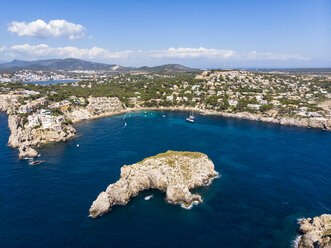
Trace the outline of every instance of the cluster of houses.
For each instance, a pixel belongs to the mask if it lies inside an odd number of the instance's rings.
[[[41,97],[43,98],[39,98],[24,105],[21,105],[18,110],[18,112],[22,114],[29,113],[36,109],[37,109],[42,106],[46,104],[47,102],[46,97]]]
[[[223,70],[219,71],[205,71],[194,79],[201,81],[193,84],[183,81],[173,85],[169,88],[163,85],[162,86],[165,90],[162,94],[157,91],[158,96],[154,99],[148,101],[160,102],[164,100],[176,104],[182,104],[188,101],[194,103],[194,106],[210,109],[216,109],[220,106],[205,102],[209,97],[213,97],[221,105],[226,97],[229,104],[228,111],[237,111],[235,107],[244,99],[247,104],[242,111],[250,110],[261,111],[263,105],[268,104],[268,107],[262,109],[270,109],[270,113],[275,113],[281,115],[286,112],[292,115],[297,115],[303,117],[318,118],[323,117],[330,117],[331,113],[329,109],[319,109],[318,100],[321,96],[326,99],[331,99],[331,94],[327,90],[300,76],[280,76],[275,74],[257,73],[235,70]],[[145,103],[140,99],[139,92],[135,92],[136,96],[129,98],[129,102],[135,104],[136,106]]]
[[[45,109],[41,109],[39,113],[35,113],[28,116],[28,126],[31,127],[42,126],[42,128],[50,128],[54,130],[54,131],[58,131],[62,130],[62,126],[61,123],[65,121],[64,117],[62,116],[52,116],[50,111]]]
[[[55,116],[51,114],[50,110],[46,109],[42,109],[40,108],[48,103],[45,96],[32,101],[24,105],[21,105],[18,109],[19,114],[24,114],[28,113],[29,114],[27,118],[28,120],[28,127],[32,127],[31,128],[39,126],[45,129],[48,128],[58,131],[62,130],[62,124],[65,120],[66,119],[62,116]],[[63,106],[68,105],[71,103],[67,100],[57,103],[50,104],[48,107],[51,108],[55,108]]]
[[[70,102],[68,100],[64,100],[60,102],[56,102],[48,105],[48,106],[50,109],[61,108],[69,107],[70,106]]]
[[[68,78],[62,73],[50,71],[39,71],[25,70],[21,70],[16,72],[15,71],[14,75],[8,74],[9,73],[0,74],[0,82],[4,83],[9,82],[14,82],[19,81],[23,82],[36,81],[42,81],[59,80],[63,80]]]
[[[296,76],[285,77],[278,77],[277,75],[257,74],[245,71],[229,71],[206,71],[196,77],[196,79],[203,80],[200,88],[210,96],[212,95],[223,96],[226,94],[229,98],[229,105],[234,108],[240,99],[254,100],[255,103],[248,104],[247,108],[255,110],[260,110],[261,106],[265,104],[270,104],[275,109],[283,108],[289,110],[292,114],[305,117],[319,118],[325,116],[331,116],[330,110],[326,109],[318,109],[317,100],[320,96],[331,100],[331,95],[328,91],[317,85],[315,85],[304,78]],[[192,86],[192,93],[201,93],[193,91],[194,86]],[[220,103],[223,100],[219,99]]]
[[[89,104],[87,107],[88,109],[92,111],[101,113],[105,112],[120,111],[122,107],[122,105],[118,98],[116,97],[98,97],[96,98],[89,98]]]

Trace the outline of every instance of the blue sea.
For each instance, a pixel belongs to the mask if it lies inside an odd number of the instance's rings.
[[[288,127],[265,123],[221,117],[196,115],[196,123],[192,124],[185,122],[188,112],[136,112],[88,121],[83,121],[77,124],[78,137],[68,142],[48,145],[40,149],[42,164],[35,166],[29,165],[26,160],[18,160],[17,151],[7,146],[9,131],[7,125],[7,116],[0,112],[0,235],[0,247],[178,247],[182,248],[223,247],[290,247],[297,234],[297,219],[331,212],[331,133],[323,130]],[[119,179],[121,166],[131,164],[169,149],[183,151],[199,151],[207,154],[213,161],[221,177],[214,180],[211,185],[193,191],[202,195],[203,202],[189,210],[165,202],[165,193],[153,190],[143,192],[132,200],[125,206],[115,206],[111,212],[97,219],[87,217],[90,206],[100,192],[105,190],[108,185]],[[147,201],[143,198],[152,193],[154,197]]]
[[[58,80],[42,81],[35,81],[25,82],[23,83],[34,84],[49,85],[54,84],[67,83],[76,82],[79,80],[74,80],[74,79],[72,80]]]

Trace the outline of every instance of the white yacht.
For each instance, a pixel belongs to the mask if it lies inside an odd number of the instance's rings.
[[[186,120],[187,122],[194,123],[194,120],[195,116],[194,118],[193,113],[191,110],[190,115],[187,119],[186,117]]]

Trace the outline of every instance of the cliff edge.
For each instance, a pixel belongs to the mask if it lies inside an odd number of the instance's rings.
[[[214,169],[214,164],[205,154],[197,152],[186,152],[168,151],[165,153],[161,153],[155,156],[147,158],[140,162],[130,165],[124,165],[121,169],[120,179],[115,183],[109,185],[105,191],[100,193],[96,200],[93,203],[89,211],[91,217],[95,218],[104,214],[110,211],[113,205],[123,205],[127,204],[131,197],[135,196],[141,191],[149,189],[158,189],[166,192],[166,198],[169,203],[176,204],[181,204],[187,207],[196,202],[202,202],[201,196],[197,194],[191,194],[190,189],[203,186],[207,184],[219,174]]]
[[[298,248],[313,248],[317,247],[322,248],[331,248],[331,214],[324,214],[318,217],[302,219],[299,222],[300,225],[299,230],[302,234],[300,241],[299,240]]]

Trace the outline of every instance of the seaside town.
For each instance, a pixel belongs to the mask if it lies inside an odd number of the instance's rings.
[[[121,74],[97,76],[93,79],[53,85],[44,85],[3,82],[0,86],[1,96],[11,96],[14,106],[12,114],[20,116],[22,120],[20,125],[36,129],[41,128],[45,129],[62,130],[64,124],[72,123],[68,117],[77,107],[84,108],[91,108],[90,97],[105,99],[104,103],[99,100],[93,108],[93,115],[100,115],[108,112],[107,104],[109,97],[118,98],[121,106],[125,109],[164,108],[178,108],[209,112],[218,112],[235,116],[236,114],[245,113],[263,117],[278,118],[286,117],[290,118],[315,120],[324,123],[321,127],[326,129],[330,126],[327,124],[331,117],[331,93],[329,85],[324,78],[313,78],[306,76],[287,75],[268,73],[255,73],[237,70],[208,70],[201,73],[174,73],[160,74],[156,73],[139,75],[127,74]]]
[[[67,74],[59,72],[51,71],[39,71],[25,70],[21,70],[16,72],[10,73],[6,73],[0,74],[0,83],[12,82],[16,82],[18,81],[22,82],[41,81],[63,80],[70,79],[65,75]]]
[[[58,71],[46,70],[33,70],[25,69],[12,72],[5,71],[5,73],[0,73],[0,83],[17,82],[28,82],[51,81],[70,80],[74,81],[82,79],[94,79],[100,75],[105,74],[102,72],[91,70],[78,70],[66,71],[62,70]]]
[[[324,77],[315,77],[243,71],[239,70],[208,70],[200,72],[180,73],[117,74],[93,75],[92,78],[69,83],[48,84],[44,85],[18,82],[4,82],[0,84],[0,109],[7,112],[9,116],[8,121],[11,134],[8,145],[18,148],[20,158],[38,156],[37,148],[44,144],[71,139],[75,136],[76,131],[73,125],[77,121],[105,116],[123,112],[148,109],[175,110],[183,110],[223,116],[275,123],[285,125],[319,128],[329,130],[331,126],[331,91],[328,79]],[[195,122],[189,117],[186,121]]]

